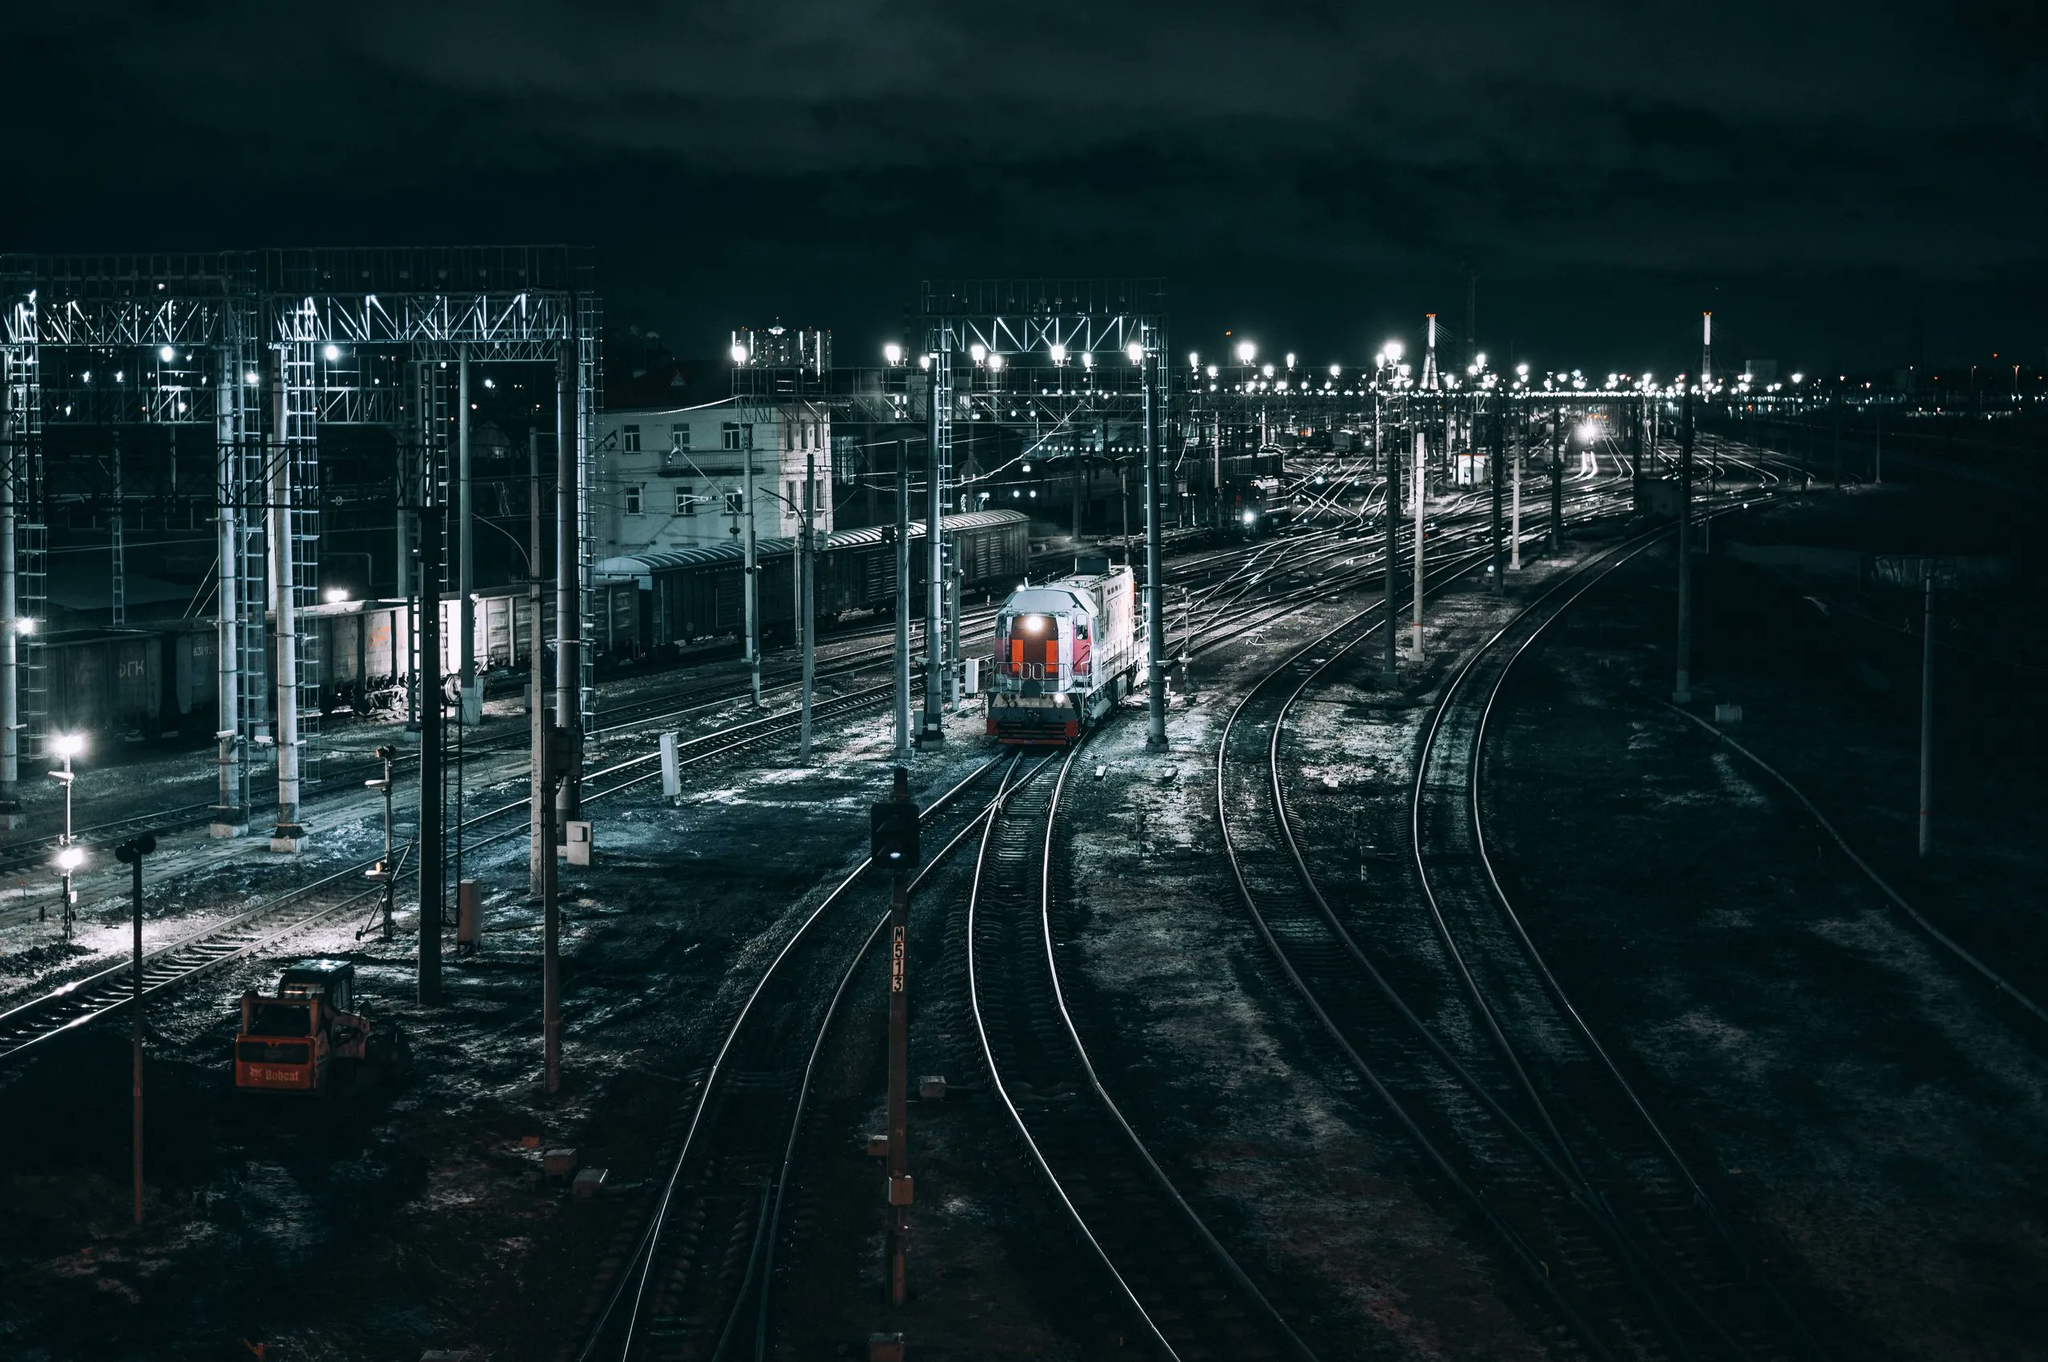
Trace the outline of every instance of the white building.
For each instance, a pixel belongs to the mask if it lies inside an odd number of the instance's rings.
[[[745,454],[751,448],[754,526],[758,539],[795,535],[803,510],[807,461],[815,460],[812,499],[819,533],[833,530],[833,464],[829,415],[823,408],[801,401],[769,406],[727,398],[697,405],[609,410],[599,416],[590,500],[595,559],[737,542],[743,538],[747,489]]]

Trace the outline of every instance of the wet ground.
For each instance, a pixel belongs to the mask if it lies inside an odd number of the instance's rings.
[[[230,968],[149,1011],[147,1223],[129,1227],[128,1038],[116,1022],[0,1076],[15,1157],[0,1176],[0,1355],[15,1357],[383,1359],[464,1347],[475,1360],[567,1357],[636,1233],[714,1039],[772,949],[865,848],[865,804],[886,790],[887,718],[876,714],[824,732],[814,765],[704,768],[678,808],[642,797],[598,816],[598,867],[565,873],[566,1088],[552,1099],[539,1089],[538,922],[517,837],[478,859],[490,906],[484,951],[448,964],[446,1006],[413,1005],[411,914],[390,943],[355,913],[303,934],[291,952],[353,957],[375,1022],[405,1028],[413,1064],[330,1102],[236,1099],[226,1079],[234,997],[275,977],[276,959]],[[1711,1189],[1842,1356],[2040,1357],[2048,1217],[2039,1189],[2048,1063],[1829,849],[1783,795],[1666,708],[1672,557],[1650,553],[1587,596],[1514,677],[1487,764],[1487,816],[1532,927],[1571,991],[1711,1179]],[[1364,603],[1334,600],[1199,661],[1162,753],[1145,749],[1142,712],[1126,714],[1083,751],[1070,798],[1063,955],[1074,1014],[1108,1086],[1180,1188],[1322,1357],[1534,1357],[1568,1353],[1540,1305],[1333,1053],[1243,917],[1215,839],[1215,746],[1232,704],[1281,655]],[[883,1172],[862,1146],[882,1126],[883,961],[872,955],[823,1054],[771,1317],[777,1357],[856,1357],[869,1331],[903,1328],[917,1358],[1141,1356],[1127,1319],[1038,1185],[982,1072],[961,964],[970,846],[913,903],[911,1073],[947,1076],[947,1101],[913,1105],[912,1302],[899,1312],[881,1302]],[[2032,733],[1983,718],[2024,682],[1963,664],[1944,769],[1943,857],[1923,870],[1908,856],[1917,655],[1872,632],[1816,627],[1873,598],[1732,555],[1724,532],[1700,573],[1702,700],[1743,703],[1738,735],[1799,782],[1922,908],[1969,931],[2018,977],[2036,978],[2039,769]],[[1381,834],[1411,781],[1417,722],[1449,668],[1555,566],[1535,555],[1507,602],[1458,588],[1433,605],[1428,658],[1392,692],[1378,688],[1374,652],[1297,710],[1289,748],[1319,866],[1393,891],[1407,844]],[[183,927],[275,876],[262,854],[226,858],[196,837],[157,890]],[[1884,509],[1817,497],[1744,526],[1756,543],[1882,538]],[[27,924],[9,929],[0,988],[23,989],[65,960]],[[985,755],[973,720],[913,774],[920,798],[947,788]],[[314,857],[368,855],[375,809],[356,804],[324,825]],[[561,1145],[607,1173],[603,1191],[583,1199],[541,1175],[540,1151]],[[1943,631],[1947,649],[1982,648],[1985,606],[1964,604]],[[126,946],[115,904],[88,916],[88,946]]]

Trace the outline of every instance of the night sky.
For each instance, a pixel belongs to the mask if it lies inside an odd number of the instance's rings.
[[[840,362],[857,362],[893,333],[918,277],[955,274],[1164,274],[1170,282],[1174,348],[1221,352],[1225,326],[1316,363],[1357,362],[1430,309],[1463,331],[1466,269],[1479,273],[1479,341],[1497,354],[1586,369],[1692,367],[1701,308],[1717,312],[1717,358],[1773,357],[1812,369],[1904,364],[1917,309],[1930,362],[2048,355],[2048,10],[2025,2],[1543,6],[881,3],[860,0],[674,5],[461,0],[326,6],[76,0],[5,6],[0,36],[13,101],[41,134],[40,155],[11,165],[0,211],[0,249],[71,250],[317,243],[572,241],[597,246],[611,322],[657,328],[679,354],[716,354],[730,325],[781,320],[834,327]]]

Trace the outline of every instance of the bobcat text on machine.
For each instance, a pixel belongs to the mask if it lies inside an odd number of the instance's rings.
[[[1063,745],[1072,741],[1131,691],[1139,661],[1134,578],[1129,566],[1112,566],[1106,556],[1078,557],[1074,574],[1037,584],[1027,583],[1011,594],[996,615],[993,672],[986,685],[988,732],[1003,743],[1019,745]]]

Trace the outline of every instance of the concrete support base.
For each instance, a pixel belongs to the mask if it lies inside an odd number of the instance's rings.
[[[216,812],[209,826],[209,836],[215,838],[231,838],[246,835],[249,830],[249,821],[246,811],[239,809],[227,809]]]
[[[283,854],[296,854],[304,850],[308,841],[307,829],[303,825],[279,823],[272,831],[269,845],[272,852]]]
[[[944,745],[945,738],[943,730],[934,728],[919,733],[915,740],[915,745],[920,748]]]
[[[480,724],[482,715],[483,691],[481,681],[463,689],[461,695],[461,721],[464,725],[473,727]]]
[[[25,825],[25,816],[17,800],[0,802],[0,829],[15,830]]]

